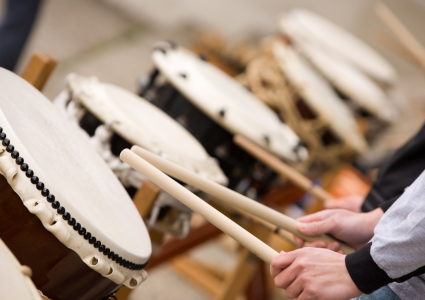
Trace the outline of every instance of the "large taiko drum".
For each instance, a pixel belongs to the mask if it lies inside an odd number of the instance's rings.
[[[257,162],[254,158],[234,144],[232,140],[234,134],[240,134],[282,159],[293,163],[297,163],[306,159],[308,155],[306,148],[302,145],[297,135],[285,124],[280,120],[276,114],[236,81],[200,57],[181,47],[170,42],[163,42],[155,44],[152,56],[156,69],[152,74],[148,84],[141,91],[142,95],[159,107],[184,126],[200,141],[210,155],[217,158],[224,172],[229,179],[229,187],[245,194],[253,191],[254,196],[261,194],[273,180],[273,173]]]
[[[39,292],[36,288],[31,280],[31,269],[26,266],[22,266],[13,254],[7,247],[1,239],[0,242],[0,299],[15,300],[42,300]]]
[[[366,121],[368,137],[373,137],[377,131],[393,121],[397,116],[395,109],[391,102],[387,91],[375,81],[365,72],[355,64],[352,63],[346,56],[365,59],[369,62],[368,66],[373,68],[374,64],[382,68],[374,67],[382,72],[382,82],[384,77],[383,69],[392,70],[387,72],[387,78],[395,77],[395,72],[389,64],[365,45],[363,47],[345,48],[338,51],[332,51],[316,39],[305,34],[305,27],[302,22],[294,22],[295,15],[311,22],[318,22],[319,17],[305,11],[297,11],[294,13],[288,13],[281,18],[281,30],[290,40],[294,46],[331,84],[342,98],[362,120]],[[335,35],[336,25],[328,26],[322,26],[321,33],[325,39],[333,39],[335,43],[339,43],[338,36]],[[340,28],[337,35],[345,37],[345,39],[355,39],[347,32]],[[340,53],[343,49],[346,53]]]
[[[341,57],[371,77],[380,82],[386,84],[393,84],[397,79],[397,74],[394,68],[378,53],[368,45],[354,35],[326,19],[310,11],[303,9],[293,9],[284,15],[280,20],[280,27],[283,32],[291,36],[297,41],[309,42],[315,44],[332,57],[334,54]]]
[[[269,38],[265,44],[263,54],[249,63],[241,79],[244,84],[265,103],[279,112],[285,121],[302,139],[310,149],[310,157],[298,168],[303,172],[317,175],[330,167],[338,164],[342,161],[351,159],[356,154],[363,153],[367,148],[366,140],[358,127],[354,116],[352,112],[339,97],[323,76],[299,53],[291,42],[280,37]]]
[[[133,145],[140,146],[206,178],[223,185],[227,184],[227,179],[214,158],[210,157],[200,143],[182,126],[162,111],[144,99],[118,86],[103,83],[96,79],[71,74],[66,78],[67,89],[54,100],[55,105],[74,123],[79,126],[92,145],[108,164],[130,193],[140,187],[145,178],[119,159],[120,152],[125,148],[129,148]],[[191,211],[186,207],[165,192],[161,192],[154,206],[148,222],[148,226],[180,236],[184,236],[189,232]],[[167,211],[173,207],[174,211]]]
[[[2,142],[0,150],[0,217],[0,237],[21,263],[30,267],[33,272],[32,280],[38,289],[49,298],[55,300],[86,299],[103,299],[124,285],[130,288],[137,287],[146,277],[145,267],[151,254],[150,238],[142,219],[127,193],[108,166],[72,124],[38,91],[23,79],[4,69],[0,69],[0,138]]]

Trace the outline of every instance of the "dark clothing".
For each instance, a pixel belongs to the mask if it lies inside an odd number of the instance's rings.
[[[42,0],[8,0],[6,4],[6,10],[0,25],[0,67],[13,71],[16,65],[22,51],[29,36],[37,15]]]
[[[417,177],[425,170],[425,125],[423,125],[419,132],[394,154],[387,163],[382,166],[374,183],[361,208],[363,212],[371,211],[380,206],[385,212],[397,198],[403,193],[405,188],[412,184]]]

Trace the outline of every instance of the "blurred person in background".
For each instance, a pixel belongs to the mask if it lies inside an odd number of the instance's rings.
[[[346,209],[356,212],[369,212],[381,206],[385,210],[386,210],[403,194],[404,190],[416,180],[425,168],[425,123],[417,134],[412,138],[391,157],[389,161],[384,164],[380,169],[378,175],[371,188],[366,198],[356,195],[352,195],[325,203],[325,208],[329,209],[338,208]]]
[[[4,14],[0,22],[0,66],[11,71],[15,69],[16,65],[33,27],[40,7],[43,0],[7,0]]]

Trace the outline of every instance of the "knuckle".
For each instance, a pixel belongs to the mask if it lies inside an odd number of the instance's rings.
[[[289,288],[287,288],[286,290],[285,288],[285,293],[288,298],[292,298],[291,299],[296,297],[296,296],[293,290]]]

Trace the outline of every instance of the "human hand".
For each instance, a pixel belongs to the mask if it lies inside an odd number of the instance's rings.
[[[315,236],[323,234],[329,234],[338,239],[357,249],[361,247],[369,241],[373,236],[375,227],[379,221],[383,214],[383,210],[379,208],[369,213],[356,213],[342,209],[336,209],[326,210],[299,218],[297,227],[300,232],[310,236]],[[340,244],[337,242],[330,243],[329,245],[324,241],[317,241],[309,243],[295,236],[297,242],[302,246],[321,248],[325,248],[342,253],[340,250]]]
[[[363,196],[352,194],[354,195],[349,195],[339,198],[336,200],[329,200],[324,203],[325,210],[326,209],[344,209],[359,213],[364,200]]]
[[[332,299],[336,300],[351,299],[362,294],[350,277],[345,264],[345,255],[333,252],[326,249],[304,248],[287,253],[282,252],[271,260],[270,271],[276,286],[285,290],[287,297],[300,300],[307,299],[325,300]]]

